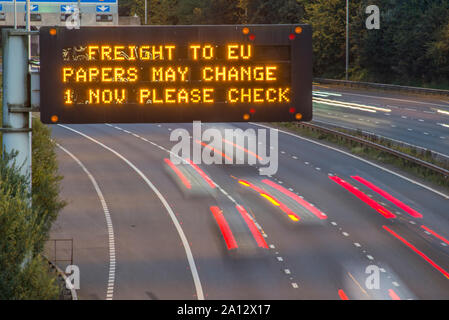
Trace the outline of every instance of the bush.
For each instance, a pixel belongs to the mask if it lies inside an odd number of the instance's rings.
[[[49,129],[37,120],[33,120],[33,127],[32,196],[27,187],[29,178],[20,175],[17,165],[10,165],[16,154],[5,155],[0,161],[0,299],[58,299],[59,291],[55,276],[51,274],[46,262],[42,259],[41,254],[52,224],[55,220],[59,211],[64,207],[65,203],[58,198],[60,177],[57,173],[57,166],[56,155],[54,151],[54,142],[52,142]],[[30,197],[33,201],[30,207]]]
[[[41,229],[35,250],[41,252],[44,244],[47,239],[52,223],[56,220],[58,212],[64,207],[66,203],[58,198],[59,194],[59,184],[62,179],[58,174],[58,165],[54,149],[56,144],[51,138],[51,130],[37,119],[33,118],[32,160],[32,188],[33,208],[36,212]]]

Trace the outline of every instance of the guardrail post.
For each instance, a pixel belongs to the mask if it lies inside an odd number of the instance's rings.
[[[2,29],[3,61],[3,97],[2,106],[3,116],[2,120],[3,144],[3,155],[17,150],[18,154],[14,160],[17,165],[21,166],[20,170],[21,174],[29,177],[29,189],[31,192],[31,130],[29,92],[28,69],[28,35],[26,31],[14,29]]]

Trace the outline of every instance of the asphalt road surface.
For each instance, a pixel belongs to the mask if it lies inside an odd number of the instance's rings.
[[[329,123],[354,129],[360,129],[417,146],[433,150],[449,157],[449,100],[441,97],[427,97],[393,93],[381,93],[373,91],[344,89],[335,87],[323,86],[314,86],[314,121]]]
[[[53,228],[51,239],[73,239],[73,258],[80,271],[79,299],[449,299],[449,196],[442,191],[395,171],[286,132],[279,132],[279,170],[271,176],[259,175],[260,164],[208,165],[177,164],[170,160],[170,151],[175,142],[170,141],[170,135],[177,127],[192,131],[191,124],[100,124],[96,125],[53,125],[53,136],[58,143],[59,170],[63,176],[62,197],[68,201]],[[449,110],[448,102],[409,97],[349,92],[322,87],[314,89],[342,95],[321,98],[392,109],[388,112],[369,112],[324,104],[315,107],[315,119],[350,126],[363,127],[380,134],[431,148],[439,152],[448,154],[449,129],[437,123],[449,124],[449,117],[436,110]],[[265,129],[259,125],[241,124],[203,124],[203,128]],[[221,158],[229,157],[225,149],[215,151]],[[60,260],[68,250],[58,250]]]

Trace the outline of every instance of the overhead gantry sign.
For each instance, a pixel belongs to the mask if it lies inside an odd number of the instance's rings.
[[[250,25],[246,26],[156,26],[134,27],[86,27],[74,29],[44,27],[40,29],[41,72],[41,120],[45,123],[128,123],[189,122],[196,120],[208,122],[266,121],[309,121],[312,117],[312,59],[311,28],[307,25]]]

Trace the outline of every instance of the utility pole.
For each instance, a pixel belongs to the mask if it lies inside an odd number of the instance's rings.
[[[348,80],[348,75],[349,57],[349,0],[346,0],[346,60],[345,75],[345,79]]]

